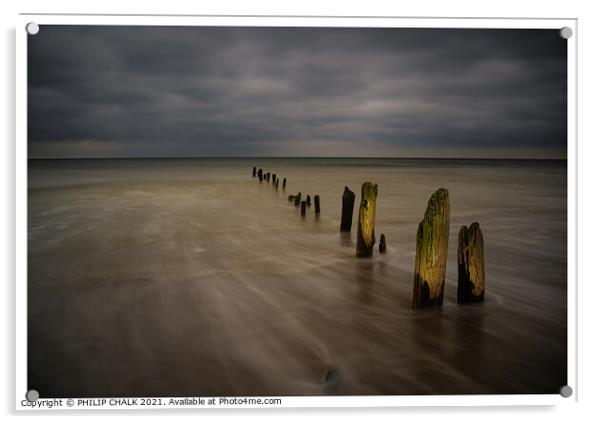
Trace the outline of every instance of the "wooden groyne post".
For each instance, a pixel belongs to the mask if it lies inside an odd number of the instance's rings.
[[[355,196],[354,192],[350,190],[346,185],[342,197],[342,207],[340,227],[340,232],[351,232]]]
[[[431,195],[423,219],[418,227],[416,241],[416,252],[412,309],[419,309],[426,306],[435,306],[442,305],[443,301],[448,243],[449,238],[450,206],[448,189],[441,188]]]
[[[253,177],[256,177],[256,168],[254,165],[253,170]]]
[[[375,242],[374,229],[375,222],[376,202],[378,191],[378,184],[371,182],[366,182],[362,185],[361,192],[361,202],[359,208],[358,231],[356,247],[356,257],[371,257],[373,248]]]
[[[270,172],[267,172],[265,176],[265,178],[269,183],[270,177]]]
[[[287,182],[286,178],[283,178],[282,190],[284,191],[286,187],[286,180]]]
[[[311,196],[308,194],[306,197],[306,203],[307,207],[311,207]]]
[[[459,232],[458,255],[458,282],[457,303],[474,303],[483,302],[484,298],[485,282],[484,257],[484,246],[482,233],[478,222],[473,222],[469,228],[463,225]]]
[[[290,202],[294,202],[294,201],[296,197],[295,195],[289,195],[288,197],[288,201]]]
[[[296,196],[295,199],[295,206],[300,206],[301,201],[301,197],[302,195],[300,191]]]
[[[302,201],[301,204],[301,216],[304,217],[305,217],[306,213],[306,201]]]
[[[276,181],[275,185],[276,189],[278,189],[279,183],[279,178],[277,178]]]
[[[276,174],[272,174],[272,184],[275,185],[276,178]]]
[[[387,249],[385,235],[383,234],[380,235],[379,248],[379,253],[383,254],[384,252],[385,254]]]
[[[320,213],[320,199],[319,195],[315,195],[314,198],[314,207],[315,215],[319,215]]]
[[[263,181],[263,179],[262,172],[264,171],[260,168],[258,171],[258,175],[257,173],[259,181]]]

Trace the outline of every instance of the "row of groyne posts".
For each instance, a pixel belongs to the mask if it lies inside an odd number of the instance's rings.
[[[416,309],[432,306],[441,306],[443,302],[450,224],[450,203],[448,189],[440,188],[430,196],[424,216],[417,229],[414,280],[412,307]],[[478,222],[474,222],[468,227],[463,225],[459,231],[457,256],[458,270],[458,280],[457,303],[474,303],[483,302],[485,285],[484,256],[484,247],[483,236]],[[378,184],[371,182],[363,182],[360,197],[356,251],[356,257],[371,257],[375,240],[374,232],[376,213],[376,201],[378,193]],[[355,193],[345,186],[342,198],[342,204],[340,232],[350,232],[352,227]],[[305,215],[306,208],[312,204],[309,194],[306,200],[301,200],[301,193],[289,196],[289,202],[294,201],[296,206],[301,206],[301,215]],[[260,181],[270,180],[270,173],[264,174],[262,169],[257,170],[253,166],[253,177],[257,176]],[[387,250],[385,235],[381,233],[379,243],[379,253],[384,254]],[[315,213],[319,215],[319,196],[314,196]],[[279,180],[272,173],[272,183],[277,190]],[[286,178],[283,178],[282,191],[286,186]]]
[[[269,183],[271,177],[271,183],[276,190],[279,190],[280,180],[276,173],[264,172],[262,168],[253,167],[253,178],[257,177],[260,183],[266,181]],[[300,192],[296,195],[289,195],[288,198],[289,203],[294,203],[295,207],[300,207],[301,216],[305,216],[308,208],[312,207],[311,197],[308,193],[304,201],[302,198],[302,193]],[[320,214],[320,195],[314,195],[314,212],[316,216]],[[282,191],[286,191],[286,178],[283,178],[282,185]]]

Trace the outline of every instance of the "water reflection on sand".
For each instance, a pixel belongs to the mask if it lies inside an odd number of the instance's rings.
[[[259,159],[255,160],[31,162],[28,218],[29,264],[29,384],[44,397],[199,395],[442,394],[479,393],[556,393],[566,379],[566,165],[562,162],[380,162]],[[450,189],[452,217],[444,307],[439,310],[415,311],[411,309],[415,232],[430,193],[441,185]],[[340,199],[345,184],[357,193],[364,179],[379,182],[375,235],[386,233],[388,253],[368,259],[355,259],[357,202],[351,234],[339,233]],[[460,227],[478,219],[485,236],[487,283],[485,304],[460,306],[455,303],[457,233]],[[322,214],[316,218],[311,207],[304,219],[287,200],[289,193],[320,194]],[[253,164],[287,177],[287,192],[278,191],[250,177]]]

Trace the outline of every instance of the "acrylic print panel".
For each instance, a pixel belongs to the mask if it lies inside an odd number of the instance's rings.
[[[28,36],[27,123],[27,385],[43,398],[209,396],[556,394],[567,381],[567,42],[556,29],[392,28],[40,25],[39,34]]]

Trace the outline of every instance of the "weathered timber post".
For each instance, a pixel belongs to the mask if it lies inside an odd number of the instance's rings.
[[[276,175],[277,174],[272,174],[272,184],[275,185]]]
[[[263,178],[262,174],[263,170],[260,168],[258,171],[258,177],[260,181],[263,181]]]
[[[413,299],[412,305],[414,310],[427,306],[442,305],[443,301],[447,255],[449,235],[450,209],[449,194],[447,189],[441,188],[430,196],[426,211],[417,231]]]
[[[307,207],[311,207],[311,196],[308,194],[306,197],[306,203]]]
[[[253,170],[253,177],[256,177],[256,168],[254,165]]]
[[[284,191],[286,187],[286,178],[283,178],[282,190]]]
[[[302,195],[300,191],[296,196],[295,199],[295,206],[300,206],[301,200],[301,195]]]
[[[340,232],[350,232],[352,225],[352,220],[355,197],[354,192],[350,190],[346,185],[342,197],[342,207],[340,227]]]
[[[266,179],[269,183],[270,177],[270,172],[267,172],[266,175]]]
[[[278,189],[279,183],[279,178],[277,178],[276,181],[275,185],[276,189]]]
[[[319,215],[320,213],[320,199],[319,195],[315,195],[314,198],[314,207],[315,215]]]
[[[291,202],[293,202],[294,201],[296,196],[294,195],[289,195],[288,197],[288,201]]]
[[[379,253],[386,253],[387,248],[386,243],[385,235],[383,234],[380,235],[379,248]]]
[[[459,232],[458,255],[458,282],[457,303],[475,303],[484,301],[485,278],[484,261],[484,248],[483,237],[478,222],[473,222],[469,228],[463,225]]]
[[[373,246],[375,242],[374,229],[375,222],[376,200],[378,192],[378,184],[370,182],[366,182],[362,185],[361,192],[361,202],[359,208],[358,231],[356,247],[356,257],[371,257]]]
[[[303,218],[306,214],[306,201],[302,201],[301,204],[301,215]]]

